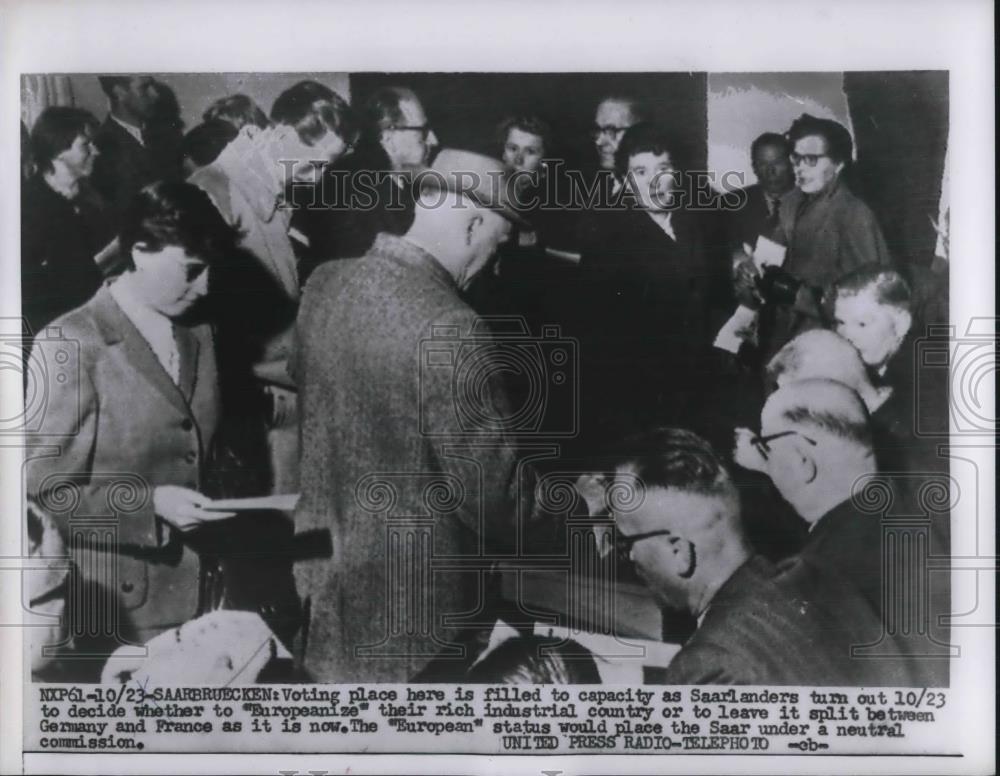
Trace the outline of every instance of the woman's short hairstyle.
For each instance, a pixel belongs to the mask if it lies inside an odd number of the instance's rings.
[[[467,681],[474,683],[504,684],[601,684],[601,678],[591,652],[580,644],[571,640],[563,642],[540,636],[511,638],[498,645],[469,670]]]
[[[793,146],[800,139],[810,136],[821,136],[825,141],[827,155],[836,163],[850,164],[853,156],[853,141],[849,131],[837,121],[815,117],[809,114],[803,114],[793,122],[787,133],[788,142]]]
[[[292,126],[304,144],[312,146],[330,131],[334,132],[346,142],[353,145],[357,136],[357,126],[351,109],[346,101],[329,88],[315,81],[306,80],[298,83],[281,93],[272,105],[271,118],[275,123]]]
[[[238,231],[225,221],[207,194],[196,185],[184,182],[157,181],[146,186],[135,195],[125,213],[119,237],[121,251],[130,268],[134,268],[131,255],[134,247],[138,245],[149,251],[157,251],[169,246],[180,246],[189,254],[197,257],[210,264],[217,263],[231,254],[238,238]]]
[[[620,144],[615,154],[615,164],[616,172],[623,178],[627,176],[630,158],[641,153],[650,153],[657,155],[669,154],[674,165],[679,164],[676,142],[670,135],[657,126],[648,124],[637,124],[625,131]]]
[[[53,172],[52,161],[64,151],[72,146],[77,137],[95,132],[99,125],[97,119],[85,109],[57,106],[45,109],[36,121],[31,133],[31,149],[37,169],[43,172]]]
[[[542,140],[542,154],[545,155],[551,151],[552,130],[549,124],[536,115],[516,115],[506,117],[499,123],[496,136],[501,152],[506,144],[511,129],[517,129],[523,132],[537,136]]]
[[[246,125],[252,125],[263,129],[269,126],[271,122],[261,108],[250,98],[243,94],[234,94],[219,99],[212,103],[203,113],[203,121],[207,123],[214,120],[224,120],[239,129]]]

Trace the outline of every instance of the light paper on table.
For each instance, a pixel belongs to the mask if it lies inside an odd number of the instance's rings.
[[[591,652],[603,683],[610,684],[642,684],[644,680],[643,667],[666,668],[681,649],[681,645],[630,637],[618,637],[585,631],[572,630],[557,626],[552,626],[535,622],[534,635],[549,638],[572,639]]]
[[[260,497],[223,499],[210,501],[202,506],[203,509],[215,511],[237,511],[270,510],[290,511],[294,509],[300,494],[283,494]]]
[[[714,341],[712,346],[737,355],[741,344],[746,340],[746,332],[752,331],[756,325],[758,312],[741,304],[731,317],[720,329]]]

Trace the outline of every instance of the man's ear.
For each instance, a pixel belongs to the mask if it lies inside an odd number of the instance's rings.
[[[475,235],[484,222],[483,215],[477,214],[470,218],[466,230],[466,245],[473,245]]]
[[[894,310],[892,315],[894,327],[894,333],[900,343],[907,335],[912,327],[913,319],[911,313],[906,310]]]
[[[695,545],[688,539],[678,536],[668,536],[669,550],[666,561],[674,575],[681,578],[689,578],[694,574],[697,564],[697,555]]]
[[[793,444],[793,454],[790,464],[794,467],[798,481],[805,483],[812,483],[818,475],[818,467],[814,458],[813,447],[807,447],[806,444],[796,440]]]

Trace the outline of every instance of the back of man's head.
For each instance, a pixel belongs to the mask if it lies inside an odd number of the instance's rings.
[[[677,428],[659,428],[632,435],[614,446],[603,462],[602,468],[615,476],[606,497],[613,512],[626,512],[630,505],[639,503],[652,490],[658,488],[708,499],[717,505],[704,513],[705,525],[694,525],[695,515],[684,516],[685,529],[693,535],[704,531],[721,529],[733,537],[743,537],[739,494],[724,463],[708,442],[693,432]]]
[[[814,522],[839,503],[849,498],[854,484],[858,478],[876,471],[868,411],[858,395],[843,383],[827,379],[808,379],[786,384],[768,398],[761,415],[761,437],[767,441],[767,471],[778,490],[805,520]]]
[[[874,411],[880,402],[880,394],[871,382],[860,354],[852,344],[836,333],[825,329],[814,329],[802,333],[789,342],[771,359],[766,368],[767,383],[779,388],[793,382],[816,379],[837,381],[845,385],[861,397],[869,411]]]

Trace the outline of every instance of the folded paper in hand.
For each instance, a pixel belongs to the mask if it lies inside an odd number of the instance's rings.
[[[713,342],[713,346],[731,353],[737,354],[742,343],[754,337],[759,313],[741,304],[732,316],[722,327]]]
[[[211,501],[201,507],[206,510],[217,511],[235,511],[272,510],[289,511],[294,510],[300,494],[283,494],[260,497],[223,499]]]
[[[759,270],[763,271],[765,267],[770,266],[779,267],[783,265],[786,254],[786,247],[761,235],[758,239],[753,255],[754,262]]]

